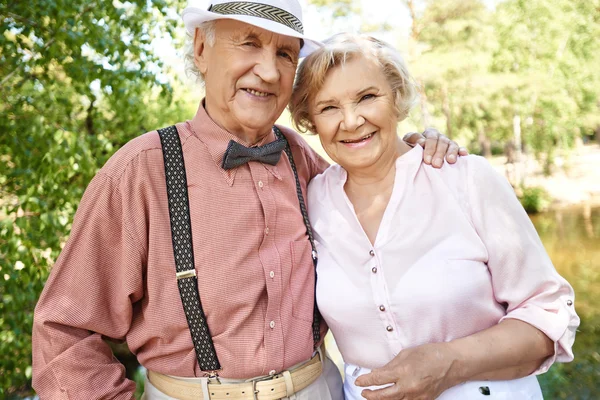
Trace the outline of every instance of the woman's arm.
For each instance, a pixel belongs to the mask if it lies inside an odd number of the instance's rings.
[[[363,387],[393,383],[393,385],[380,390],[363,390],[363,397],[370,400],[415,399],[434,399],[447,389],[463,382],[477,380],[507,380],[516,379],[530,375],[550,356],[554,353],[554,343],[540,330],[522,321],[516,320],[506,320],[499,324],[469,336],[445,343],[431,343],[403,350],[387,365],[357,379],[356,384]]]
[[[507,380],[521,378],[529,375],[540,367],[544,360],[554,354],[554,342],[538,329],[527,323],[519,320],[507,319],[497,325],[472,335],[449,342],[448,345],[455,356],[452,363],[452,367],[449,374],[450,380],[454,382],[451,386],[470,380]]]

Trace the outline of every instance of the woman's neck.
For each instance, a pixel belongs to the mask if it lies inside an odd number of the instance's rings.
[[[388,192],[393,186],[395,175],[395,164],[398,157],[410,150],[410,147],[399,138],[398,143],[395,149],[384,155],[372,165],[366,168],[354,169],[347,170],[347,179],[344,187],[347,193],[360,193],[361,196],[369,196]]]

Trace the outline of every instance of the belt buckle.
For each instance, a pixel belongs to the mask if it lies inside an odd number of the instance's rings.
[[[258,400],[258,396],[259,390],[256,389],[256,385],[259,381],[260,382],[277,379],[278,375],[279,374],[274,373],[274,374],[258,378],[253,379],[249,380],[253,383],[252,384],[253,400]]]

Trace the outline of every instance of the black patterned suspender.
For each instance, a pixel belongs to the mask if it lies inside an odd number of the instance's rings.
[[[187,181],[182,149],[179,135],[175,126],[172,126],[158,130],[163,151],[170,221],[177,280],[179,291],[200,369],[204,371],[216,371],[221,369],[207,323],[200,299],[194,260]]]
[[[314,238],[305,203],[297,171],[289,143],[286,138],[278,128],[274,126],[274,131],[277,137],[286,141],[285,153],[287,154],[296,182],[296,190],[300,208],[307,233],[311,246],[311,254],[313,262],[315,275],[315,292],[312,329],[314,346],[315,350],[320,340],[320,328],[321,316],[317,306],[316,297],[316,281],[317,277],[316,272],[318,257],[314,241]]]
[[[158,130],[163,152],[170,221],[177,280],[179,291],[200,369],[215,374],[221,367],[214,346],[200,299],[194,261],[188,192],[185,165],[179,135],[175,126]],[[315,284],[316,276],[317,254],[297,171],[289,144],[278,128],[274,127],[275,135],[286,140],[286,152],[296,180],[296,188],[301,211],[311,245],[313,264],[315,268]],[[321,319],[315,300],[312,330],[315,349],[320,340],[320,323]]]

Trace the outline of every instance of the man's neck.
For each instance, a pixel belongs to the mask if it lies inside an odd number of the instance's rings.
[[[205,99],[202,104],[208,116],[221,128],[242,140],[246,144],[252,146],[261,142],[265,137],[271,133],[272,127],[271,125],[260,129],[250,129],[234,122],[233,125],[219,110],[214,108],[207,104]]]

